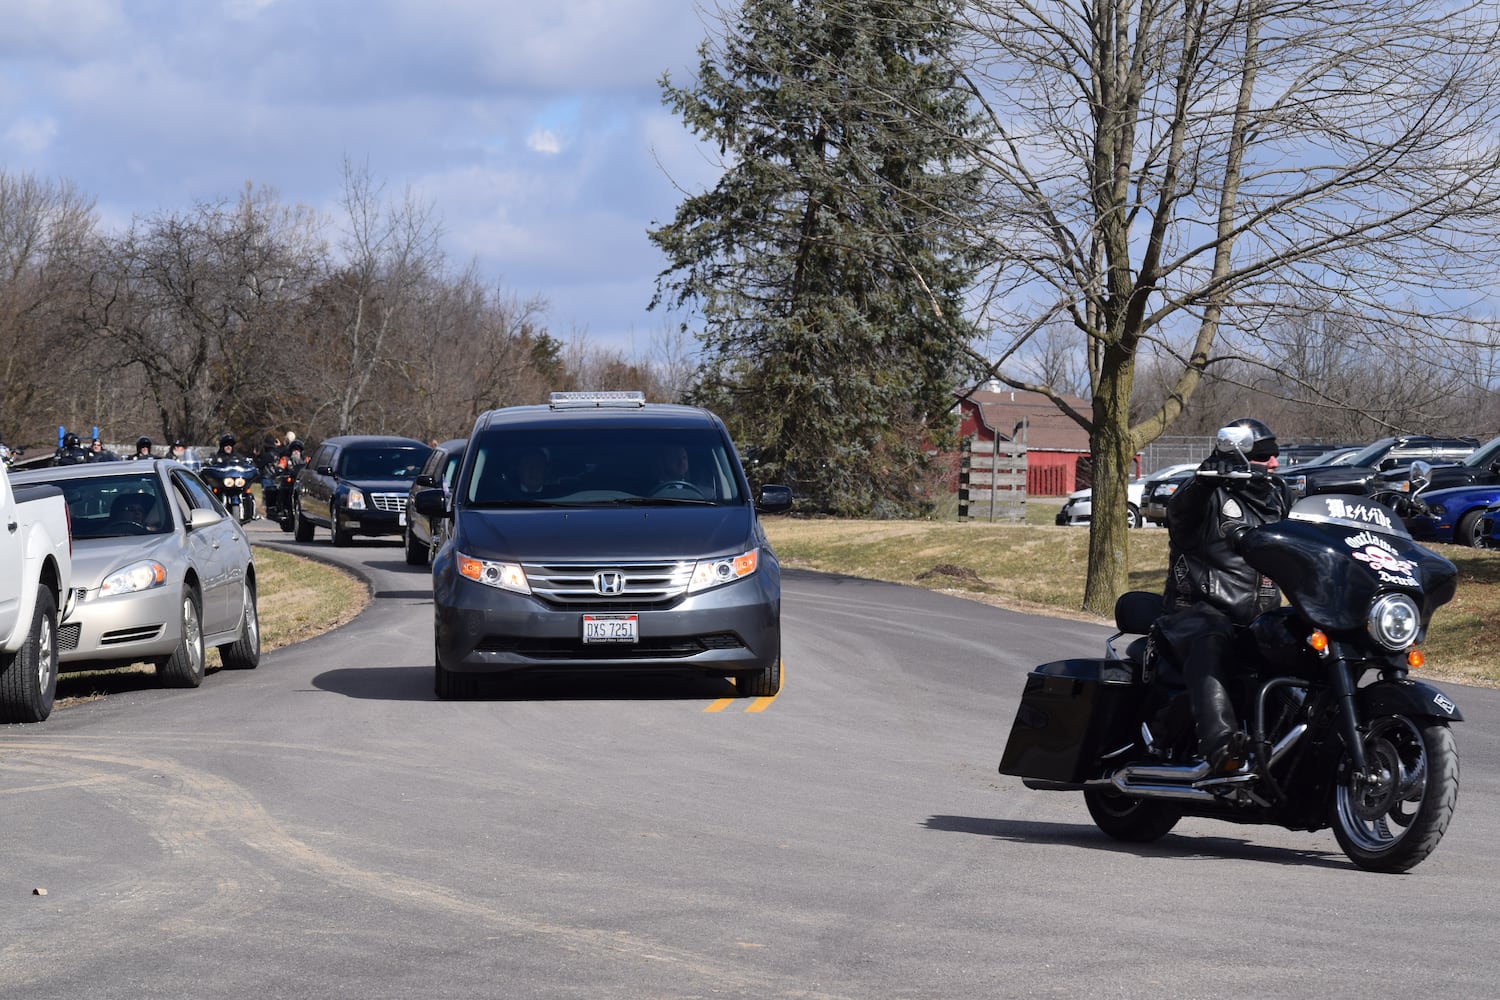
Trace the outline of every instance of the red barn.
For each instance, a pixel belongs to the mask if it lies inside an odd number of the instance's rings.
[[[1027,496],[1062,496],[1091,485],[1090,444],[1087,432],[1042,394],[1003,388],[993,382],[958,399],[961,422],[960,434],[982,440],[1017,441],[1027,447]],[[1083,415],[1091,414],[1091,404],[1079,398],[1065,397],[1066,401]]]

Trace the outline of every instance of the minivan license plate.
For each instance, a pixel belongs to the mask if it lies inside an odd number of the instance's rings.
[[[638,641],[638,614],[598,615],[585,614],[582,619],[584,643],[634,643]]]

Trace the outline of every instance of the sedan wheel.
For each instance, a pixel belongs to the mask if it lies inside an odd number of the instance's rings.
[[[257,667],[260,657],[260,633],[255,585],[247,582],[244,592],[244,601],[239,634],[233,643],[217,647],[224,667],[228,669],[253,669]]]
[[[168,657],[158,663],[158,672],[166,687],[195,688],[201,685],[205,671],[205,649],[201,626],[201,599],[196,590],[189,588],[183,592],[181,603],[181,636],[177,649]]]

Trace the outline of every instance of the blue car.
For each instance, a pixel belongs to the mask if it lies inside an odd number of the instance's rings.
[[[1454,487],[1420,494],[1428,512],[1404,518],[1407,528],[1415,539],[1425,541],[1448,542],[1474,547],[1489,547],[1482,524],[1487,508],[1500,503],[1500,485]]]

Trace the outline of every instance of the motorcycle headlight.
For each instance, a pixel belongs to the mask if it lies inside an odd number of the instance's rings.
[[[154,561],[143,561],[120,569],[104,579],[100,588],[100,598],[139,592],[163,586],[166,579],[166,571],[161,563]]]
[[[228,480],[229,485],[241,488],[245,486],[246,480],[242,477],[233,477]]]
[[[1419,610],[1414,600],[1406,594],[1388,593],[1377,598],[1371,605],[1367,618],[1367,628],[1372,637],[1384,647],[1397,651],[1407,649],[1416,642],[1421,627]]]
[[[694,567],[687,591],[692,593],[735,581],[756,572],[758,564],[758,549],[753,549],[739,555],[710,560],[699,561]]]

